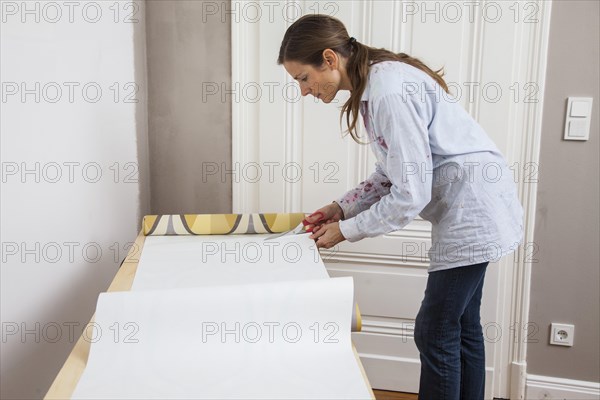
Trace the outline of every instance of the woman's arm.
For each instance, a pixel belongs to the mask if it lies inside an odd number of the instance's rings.
[[[390,180],[383,171],[378,161],[376,164],[376,171],[372,174],[364,181],[360,183],[357,187],[349,191],[341,197],[336,200],[336,201],[343,211],[344,219],[349,219],[366,210],[381,199],[385,195],[389,194],[392,184]]]
[[[384,139],[388,148],[386,163],[387,176],[391,184],[388,194],[352,218],[340,222],[340,230],[344,237],[352,242],[368,237],[373,237],[401,229],[417,216],[430,201],[431,195],[433,168],[427,127],[430,117],[425,103],[416,98],[398,93],[391,93],[371,101],[374,118],[373,130]]]

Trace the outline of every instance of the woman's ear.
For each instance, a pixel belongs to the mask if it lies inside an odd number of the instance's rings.
[[[337,69],[339,60],[338,54],[334,51],[333,50],[328,48],[323,51],[323,57],[325,65],[326,66],[332,69]]]

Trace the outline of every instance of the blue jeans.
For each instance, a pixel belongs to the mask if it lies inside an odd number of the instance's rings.
[[[485,354],[482,328],[480,322],[480,307],[485,273],[488,262],[429,273],[424,299],[416,318],[414,335],[416,344],[420,352],[421,366],[419,400],[480,400],[484,399],[485,377]]]

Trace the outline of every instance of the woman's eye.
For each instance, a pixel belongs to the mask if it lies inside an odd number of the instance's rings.
[[[307,81],[307,76],[306,76],[301,79],[303,82]]]

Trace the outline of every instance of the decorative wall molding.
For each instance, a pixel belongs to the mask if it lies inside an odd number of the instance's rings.
[[[519,62],[512,67],[517,69],[518,82],[534,82],[539,89],[538,102],[525,104],[520,111],[515,103],[511,112],[520,117],[513,119],[513,126],[517,132],[529,132],[530,134],[512,135],[512,147],[520,165],[527,163],[539,164],[540,145],[542,132],[542,116],[548,49],[548,44],[552,1],[538,0],[534,2],[540,12],[538,22],[533,24],[515,24],[518,39],[515,48],[519,55]],[[518,260],[511,275],[505,278],[506,289],[510,289],[509,308],[504,310],[511,310],[508,325],[525,326],[529,321],[531,264],[525,252],[534,241],[534,232],[537,194],[537,181],[527,183],[525,179],[519,179],[518,190],[525,212],[524,235],[524,246],[519,247]],[[508,350],[508,357],[512,364],[510,390],[510,399],[525,399],[525,384],[527,349],[526,330],[514,330],[516,337],[507,343],[503,343],[504,351]]]
[[[537,22],[513,21],[510,7],[521,3],[495,2],[509,18],[492,23],[484,19],[481,12],[476,12],[472,21],[465,18],[458,23],[423,22],[420,16],[405,13],[406,1],[381,1],[362,0],[336,2],[336,16],[344,21],[349,30],[358,40],[376,47],[385,47],[415,55],[436,68],[445,66],[451,81],[484,83],[492,78],[509,88],[515,83],[520,88],[527,82],[538,86],[537,102],[514,101],[506,98],[512,94],[510,89],[498,103],[485,101],[482,92],[477,92],[471,102],[461,97],[460,103],[479,121],[498,144],[510,165],[522,166],[539,161],[539,153],[551,1],[537,0],[526,3],[537,10]],[[233,102],[232,159],[242,164],[264,160],[301,164],[306,177],[299,183],[286,181],[273,185],[240,181],[233,185],[233,212],[307,212],[331,200],[368,176],[373,169],[374,159],[367,146],[355,145],[349,137],[344,141],[334,136],[339,130],[338,110],[347,97],[341,95],[337,104],[317,105],[310,97],[298,102],[283,101]],[[338,274],[358,274],[365,280],[368,272],[380,283],[386,275],[413,277],[418,285],[426,276],[427,260],[424,256],[430,244],[430,227],[426,221],[415,220],[403,230],[353,244],[343,243],[334,251],[321,253],[330,272]],[[486,279],[488,291],[487,318],[502,326],[525,326],[528,320],[531,267],[524,254],[533,240],[537,183],[518,179],[517,189],[525,211],[524,244],[515,256],[506,257],[489,269]],[[243,85],[249,82],[276,81],[283,85],[293,82],[281,66],[273,65],[281,39],[290,21],[242,21],[232,24],[232,82]],[[524,399],[526,383],[526,338],[523,330],[513,330],[492,346],[488,367],[490,389],[494,397]],[[338,166],[335,183],[309,180],[308,168],[315,162],[331,161]],[[406,254],[410,246],[417,246],[419,254]],[[291,2],[308,9],[307,1]],[[371,329],[389,329],[376,324]],[[402,309],[412,311],[416,303]],[[365,136],[361,125],[359,132]]]
[[[421,258],[401,255],[384,255],[356,252],[346,252],[326,250],[320,250],[321,257],[322,257],[326,264],[328,269],[336,269],[336,262],[347,262],[362,265],[388,265],[396,267],[401,266],[421,268],[428,269],[429,261]]]
[[[591,382],[552,377],[528,374],[526,381],[526,399],[556,399],[579,400],[596,400],[600,399],[600,383],[596,382]]]
[[[361,333],[375,333],[396,336],[403,338],[414,338],[414,320],[403,320],[394,319],[390,321],[381,320],[370,316],[361,314],[362,326]]]

